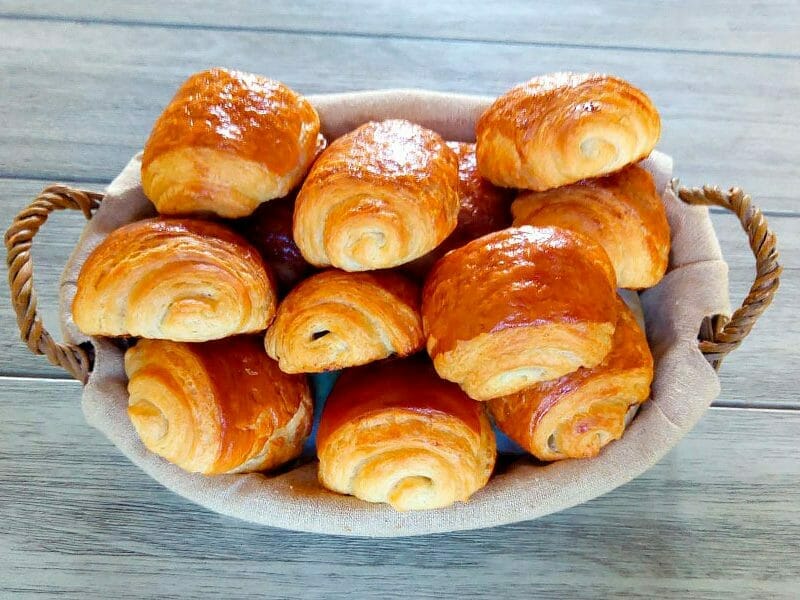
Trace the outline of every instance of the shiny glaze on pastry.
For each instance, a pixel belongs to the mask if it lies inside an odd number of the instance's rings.
[[[145,192],[160,213],[172,215],[210,213],[225,217],[247,216],[262,202],[287,195],[301,180],[312,162],[318,145],[325,144],[319,137],[320,121],[315,109],[302,97],[281,83],[261,76],[218,68],[195,73],[184,83],[156,122],[145,146],[142,162],[142,184]]]
[[[423,348],[424,344],[420,313],[420,290],[415,284],[398,274],[390,272],[352,273],[335,270],[329,270],[312,276],[293,289],[279,305],[275,321],[266,334],[265,344],[268,354],[279,362],[281,369],[287,372],[321,372],[364,364],[393,355],[406,356]]]
[[[244,235],[259,251],[262,257],[276,275],[279,291],[283,294],[287,293],[296,285],[313,271],[313,267],[306,262],[294,241],[292,234],[292,227],[294,207],[294,196],[273,200],[258,207],[253,214],[237,223]]]
[[[596,242],[578,233],[558,228],[526,227],[507,229],[481,237],[449,253],[437,263],[429,275],[423,291],[422,315],[428,350],[438,373],[446,379],[456,382],[474,399],[486,400],[518,391],[537,382],[555,378],[583,366],[591,367],[599,363],[609,351],[617,316],[615,273],[606,253]]]
[[[622,301],[618,300],[620,316],[616,327],[611,351],[600,364],[590,369],[582,368],[554,380],[536,384],[515,394],[492,400],[488,404],[499,428],[520,445],[539,459],[549,461],[567,458],[585,458],[597,456],[606,444],[621,437],[625,428],[625,419],[630,407],[644,402],[649,396],[653,373],[653,361],[646,338],[630,310]]]
[[[320,481],[326,488],[371,502],[385,502],[402,511],[438,508],[467,499],[488,482],[496,457],[494,435],[483,405],[471,400],[454,384],[441,380],[425,358],[415,357],[410,359],[387,361],[346,371],[336,383],[323,411],[317,436]]]
[[[194,344],[157,340],[141,340],[125,354],[125,367],[128,378],[129,403],[128,414],[141,440],[148,449],[185,470],[207,474],[236,473],[272,469],[298,456],[311,430],[313,409],[310,391],[305,376],[284,374],[264,352],[260,338],[252,336],[236,336],[222,340]]]
[[[666,272],[670,248],[670,231],[664,206],[656,191],[652,176],[638,165],[631,165],[609,176],[587,180],[544,192],[522,192],[513,203],[514,225],[552,226],[568,228],[590,236],[602,245],[608,254],[615,269],[618,285],[624,288],[639,289],[655,286]]]
[[[241,237],[220,224],[190,219],[155,218],[131,223],[113,231],[89,256],[81,268],[72,307],[74,323],[86,335],[133,336],[180,341],[204,341],[265,329],[275,315],[276,293],[274,282],[257,251]]]
[[[431,252],[405,266],[404,270],[417,277],[424,278],[436,261],[449,251],[483,235],[511,226],[510,205],[514,194],[509,190],[496,187],[478,173],[474,143],[446,142],[459,159],[459,178],[458,193],[460,205],[457,226],[451,235]]]
[[[620,78],[601,74],[556,73],[535,78],[513,88],[498,98],[480,117],[476,126],[478,167],[482,175],[497,185],[541,191],[613,172],[650,154],[660,135],[660,117],[650,99],[640,90]]]
[[[455,228],[459,209],[457,158],[438,134],[403,119],[368,123],[334,141],[315,162],[297,197],[294,218],[294,239],[307,261],[316,266],[334,266],[349,272],[389,268],[414,260],[438,246]]]

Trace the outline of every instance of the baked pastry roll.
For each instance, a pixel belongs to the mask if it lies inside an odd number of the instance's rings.
[[[313,268],[303,257],[293,239],[292,228],[294,205],[294,196],[273,200],[259,206],[254,213],[237,224],[244,235],[259,251],[266,264],[270,267],[276,278],[279,291],[283,294],[287,293],[298,283],[312,272]]]
[[[125,353],[125,367],[128,378],[129,403],[128,414],[143,444],[151,451],[187,471],[208,474],[237,473],[272,469],[298,456],[311,430],[313,411],[311,395],[305,376],[284,374],[264,352],[260,338],[252,336],[237,336],[222,340],[194,344],[157,340],[141,340]]]
[[[241,237],[222,225],[198,220],[156,218],[131,223],[113,231],[88,257],[81,269],[72,306],[73,319],[78,328],[87,335],[132,336],[179,341],[204,341],[265,329],[275,315],[276,292],[273,280],[257,251]]]
[[[420,291],[416,285],[398,274],[390,272],[357,273],[329,270],[312,276],[293,289],[279,306],[274,324],[267,331],[265,342],[267,353],[278,361],[281,369],[289,373],[314,373],[361,365],[393,355],[406,356],[423,348],[424,344],[420,313]]]
[[[652,287],[660,281],[666,271],[670,248],[670,231],[664,206],[657,192],[651,175],[639,166],[631,165],[609,176],[587,180],[544,192],[522,192],[513,203],[514,225],[554,226],[572,229],[595,239],[607,251],[615,270],[618,286],[633,289]]]
[[[645,337],[630,309],[618,299],[620,316],[616,327],[611,351],[601,363],[593,368],[582,368],[557,379],[536,384],[515,394],[492,400],[488,404],[498,427],[520,445],[539,459],[549,461],[567,458],[586,458],[596,456],[606,444],[621,437],[625,428],[626,415],[631,407],[642,403],[649,397],[653,373],[653,360]]]
[[[495,462],[496,452],[494,435],[483,405],[471,400],[454,384],[440,380],[428,362],[415,358],[401,361],[389,361],[346,371],[335,384],[323,410],[317,435],[320,483],[332,491],[355,496],[365,501],[388,503],[399,511],[440,508],[467,499],[488,482]]]
[[[582,366],[596,366],[608,353],[618,315],[613,268],[604,250],[590,238],[565,229],[526,227],[507,229],[481,237],[449,253],[436,264],[428,277],[423,291],[422,316],[428,351],[440,376],[460,385],[475,400],[485,400],[513,393],[540,381],[557,378]]]
[[[395,267],[424,255],[442,242],[455,228],[459,209],[457,158],[438,134],[403,119],[368,123],[332,142],[314,164],[297,197],[294,218],[294,239],[307,261],[316,266],[333,266],[348,271],[360,271]]]
[[[442,243],[429,253],[405,266],[404,270],[418,277],[424,277],[436,261],[449,251],[483,235],[508,227],[511,223],[510,205],[514,194],[509,190],[497,187],[480,175],[477,168],[475,149],[475,143],[447,142],[448,146],[455,152],[459,162],[459,173],[458,194],[460,206],[455,230]]]
[[[541,191],[613,172],[650,154],[660,135],[660,117],[652,102],[643,92],[622,79],[602,74],[556,73],[535,78],[513,88],[498,98],[480,117],[476,125],[478,166],[482,175],[497,185]]]
[[[314,158],[319,139],[320,122],[318,114],[309,102],[282,83],[257,75],[215,68],[194,74],[183,84],[156,122],[145,146],[142,161],[142,183],[144,191],[160,213],[172,215],[211,213],[224,217],[248,216],[262,202],[287,195],[302,179]]]

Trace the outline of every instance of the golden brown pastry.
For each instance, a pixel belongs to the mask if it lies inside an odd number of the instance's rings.
[[[327,488],[340,493],[353,495],[368,502],[384,502],[401,511],[439,508],[467,499],[488,482],[496,457],[495,439],[483,405],[471,400],[454,384],[440,380],[428,362],[418,358],[390,361],[346,371],[336,383],[324,407],[317,436],[320,482]]]
[[[424,344],[420,313],[420,291],[416,285],[398,274],[390,272],[357,273],[329,270],[308,278],[289,293],[279,306],[274,323],[267,332],[265,342],[267,353],[278,361],[281,369],[289,373],[314,373],[361,365],[393,355],[406,356],[423,348]]]
[[[474,143],[447,142],[448,146],[456,153],[459,161],[459,176],[458,193],[460,205],[456,228],[448,238],[428,254],[406,265],[404,270],[417,277],[424,278],[437,260],[449,251],[483,235],[508,227],[511,223],[510,205],[513,197],[510,190],[496,187],[478,173]]]
[[[427,279],[423,293],[422,313],[428,351],[439,375],[458,384],[475,400],[486,400],[513,393],[538,382],[558,377],[582,367],[596,366],[609,351],[618,313],[614,272],[605,250],[589,238],[566,229],[526,227],[507,229],[481,237],[449,253],[436,264]]]
[[[520,445],[539,459],[549,461],[567,458],[586,458],[596,456],[607,443],[620,438],[624,432],[626,415],[631,406],[644,402],[649,396],[653,373],[653,361],[646,338],[630,310],[622,301],[618,300],[620,315],[615,332],[611,351],[600,364],[590,369],[582,368],[554,380],[536,384],[515,394],[492,400],[488,403],[499,428]]]
[[[613,172],[650,154],[660,135],[660,117],[650,99],[641,91],[622,79],[604,74],[556,73],[535,78],[513,88],[498,98],[479,118],[476,129],[478,166],[482,175],[497,185],[541,191]]]
[[[302,179],[314,158],[317,146],[325,141],[319,139],[320,120],[317,113],[308,101],[281,83],[261,76],[218,68],[195,73],[184,83],[156,122],[145,146],[142,162],[142,183],[144,191],[161,214],[178,215],[209,212],[224,217],[248,216],[262,202],[287,195]]]
[[[666,271],[670,248],[670,231],[664,206],[656,191],[652,176],[638,165],[631,165],[609,176],[586,180],[567,186],[542,192],[522,192],[513,204],[514,225],[553,226],[566,228],[583,233],[599,242],[607,252],[615,269],[618,285],[623,288],[638,289],[650,287],[658,283]]]
[[[457,158],[438,134],[403,119],[368,123],[334,141],[315,162],[297,197],[294,218],[294,239],[307,261],[316,266],[333,266],[348,271],[361,271],[394,267],[420,257],[440,244],[455,229],[459,207]]]
[[[267,470],[278,466],[298,456],[311,430],[313,411],[311,396],[305,376],[284,374],[264,352],[260,338],[252,336],[237,336],[222,340],[194,344],[157,340],[141,340],[125,353],[125,367],[128,378],[129,403],[128,414],[143,444],[151,451],[187,471],[208,474],[237,473]]]
[[[282,294],[288,293],[293,287],[313,271],[313,267],[306,262],[296,245],[292,236],[292,228],[294,205],[294,196],[273,200],[263,204],[250,216],[238,223],[244,235],[259,251],[262,257],[276,277],[279,290]]]
[[[275,315],[276,293],[274,282],[257,251],[241,237],[222,225],[197,220],[156,218],[131,223],[112,232],[89,256],[81,269],[72,308],[74,323],[86,335],[132,336],[179,341],[204,341],[265,329]]]

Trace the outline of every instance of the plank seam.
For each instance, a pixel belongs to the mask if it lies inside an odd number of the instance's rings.
[[[608,50],[628,52],[663,53],[710,56],[796,60],[800,59],[800,54],[779,52],[756,52],[721,50],[709,50],[685,48],[662,48],[642,46],[632,46],[513,40],[499,40],[475,37],[443,37],[403,34],[364,32],[335,32],[322,30],[278,28],[237,25],[190,24],[175,22],[155,22],[121,19],[108,19],[43,15],[23,15],[11,13],[0,13],[0,20],[69,23],[85,25],[98,25],[168,29],[186,29],[202,31],[261,33],[304,36],[337,37],[361,39],[380,39],[415,42],[429,42],[492,45],[515,47],[546,47],[593,50]]]

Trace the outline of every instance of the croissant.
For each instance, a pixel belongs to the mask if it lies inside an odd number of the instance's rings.
[[[608,354],[618,314],[613,268],[604,250],[590,238],[565,229],[525,227],[507,229],[481,237],[447,254],[433,268],[423,289],[422,316],[428,351],[441,377],[459,384],[469,396],[477,400],[485,400],[513,393],[538,382],[559,377],[580,367],[594,367]]]
[[[335,384],[322,413],[317,438],[320,483],[332,491],[352,495],[369,502],[384,502],[401,511],[439,508],[467,499],[488,482],[496,459],[495,438],[483,405],[471,400],[454,384],[440,380],[429,364],[415,358],[381,363],[346,371]]]
[[[390,272],[356,273],[329,270],[310,277],[290,292],[280,305],[274,323],[267,332],[265,342],[267,353],[278,361],[281,369],[289,373],[308,373],[328,371],[363,364],[393,355],[405,356],[424,348],[424,339],[419,311],[420,292],[417,286],[398,274]]]
[[[557,73],[535,78],[513,88],[498,98],[481,116],[476,125],[478,166],[482,175],[497,185],[541,191],[613,172],[650,154],[660,135],[660,117],[650,99],[641,91],[622,79],[602,74]]]
[[[275,315],[276,292],[274,283],[257,251],[242,238],[222,225],[197,220],[156,218],[135,222],[113,231],[88,257],[81,269],[72,308],[74,323],[86,335],[132,336],[179,341],[204,341],[265,329]]]
[[[285,294],[313,271],[313,267],[306,262],[294,241],[292,234],[292,226],[294,206],[294,198],[290,197],[272,200],[259,206],[253,214],[243,220],[238,224],[246,238],[260,253],[265,262],[276,276],[279,291]]]
[[[316,149],[321,144],[319,115],[308,101],[281,83],[258,75],[215,68],[194,74],[184,83],[156,122],[145,146],[142,161],[142,183],[144,191],[161,214],[180,215],[194,213],[212,213],[224,217],[248,216],[261,202],[284,196],[302,180],[314,158]]]
[[[285,375],[264,352],[259,337],[237,336],[221,340],[194,344],[157,340],[141,340],[125,353],[125,369],[129,379],[129,418],[146,448],[187,471],[208,474],[237,473],[272,469],[298,456],[311,430],[313,409],[310,392],[305,376]]]
[[[455,229],[459,209],[457,158],[438,134],[402,119],[368,123],[334,141],[315,162],[297,197],[294,218],[294,239],[307,261],[316,266],[333,266],[348,271],[361,271],[394,267],[420,257],[440,244]]]
[[[538,458],[549,461],[567,458],[586,458],[596,456],[607,443],[622,437],[629,408],[645,401],[649,396],[653,373],[653,361],[645,336],[630,310],[622,301],[618,300],[620,316],[616,327],[611,351],[599,365],[589,369],[583,368],[554,380],[536,384],[518,393],[489,401],[489,407],[499,428],[515,441]]]
[[[455,230],[436,248],[424,256],[404,266],[404,270],[415,276],[423,278],[430,270],[435,262],[450,250],[457,248],[478,237],[507,227],[511,224],[510,207],[513,196],[509,190],[496,187],[478,173],[474,143],[447,142],[448,146],[454,151],[459,161],[459,173],[458,194],[460,206]]]
[[[575,230],[593,238],[601,244],[608,254],[614,267],[619,287],[637,289],[652,287],[660,281],[666,271],[670,248],[670,231],[664,206],[658,195],[651,175],[639,166],[631,165],[609,176],[586,180],[567,186],[543,192],[522,192],[513,204],[514,225],[555,226]]]

